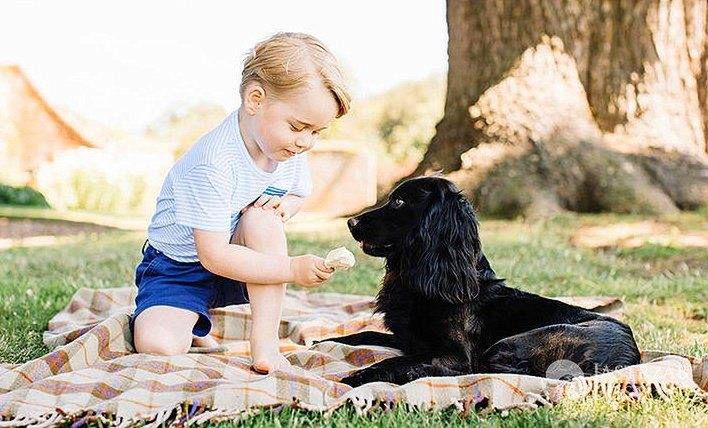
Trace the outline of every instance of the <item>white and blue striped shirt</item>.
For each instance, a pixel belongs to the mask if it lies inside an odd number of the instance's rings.
[[[238,127],[238,114],[235,110],[217,127],[200,138],[173,166],[166,177],[157,200],[156,209],[148,228],[149,244],[172,259],[183,262],[194,262],[198,260],[192,229],[234,232],[242,210],[263,194],[282,196],[288,193],[306,198],[313,190],[306,155],[300,154],[278,164],[273,172],[265,172],[256,165],[246,149]]]

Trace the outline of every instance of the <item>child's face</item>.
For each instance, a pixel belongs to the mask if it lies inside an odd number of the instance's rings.
[[[307,86],[277,97],[265,95],[262,103],[255,110],[252,136],[260,149],[269,159],[280,162],[288,159],[296,154],[304,152],[313,147],[321,131],[327,127],[335,118],[338,112],[338,105],[330,91],[321,82],[312,82]]]

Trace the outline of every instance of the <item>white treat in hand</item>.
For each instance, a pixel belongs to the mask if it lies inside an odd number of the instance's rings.
[[[355,263],[355,259],[353,254],[349,250],[344,247],[339,247],[329,252],[327,255],[324,264],[329,268],[333,268],[339,270],[346,270],[352,267]]]

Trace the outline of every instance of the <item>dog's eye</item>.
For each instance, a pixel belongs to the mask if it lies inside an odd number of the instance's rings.
[[[391,204],[392,208],[397,209],[403,206],[404,205],[404,201],[401,199],[393,199],[391,202]]]

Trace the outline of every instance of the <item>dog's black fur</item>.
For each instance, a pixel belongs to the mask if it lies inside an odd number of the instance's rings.
[[[571,305],[508,287],[503,279],[497,278],[481,249],[477,221],[471,205],[451,181],[438,177],[424,177],[405,181],[392,192],[386,204],[349,220],[348,224],[353,237],[360,242],[365,253],[386,259],[386,271],[375,309],[384,314],[385,325],[393,334],[366,332],[328,340],[353,345],[382,345],[400,349],[404,355],[382,361],[353,374],[341,381],[353,386],[375,381],[403,384],[421,377],[478,373],[513,373],[545,376],[551,363],[561,360],[571,360],[587,375],[638,363],[640,355],[630,328],[615,319]]]

